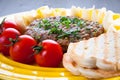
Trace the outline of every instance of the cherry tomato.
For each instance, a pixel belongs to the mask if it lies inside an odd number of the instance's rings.
[[[7,20],[3,20],[3,23],[2,21],[1,25],[3,29],[3,30],[7,28],[14,28],[18,30],[19,31],[21,32],[19,33],[24,33],[25,29],[24,27],[19,26],[13,21]]]
[[[34,40],[31,36],[25,35],[21,35],[20,37],[19,35],[18,42],[17,41],[14,45],[10,47],[10,57],[14,60],[18,62],[25,63],[30,63],[34,62],[34,57],[33,53],[34,55],[33,46],[35,46],[37,44],[35,40],[35,38]]]
[[[61,46],[55,41],[51,40],[46,40],[42,41],[41,45],[37,47],[33,48],[36,50],[38,50],[34,52],[36,52],[35,55],[36,63],[41,66],[46,67],[58,67],[62,60],[63,54]],[[40,51],[40,52],[37,53],[37,51]]]
[[[10,45],[11,44],[13,43],[8,39],[13,38],[11,39],[16,39],[17,36],[20,36],[20,32],[17,30],[13,28],[7,28],[7,30],[6,28],[0,36],[0,52],[1,52],[5,55],[9,55],[9,51]]]

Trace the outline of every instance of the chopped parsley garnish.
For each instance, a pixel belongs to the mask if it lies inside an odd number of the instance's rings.
[[[51,25],[52,24],[48,21],[50,20],[45,19],[42,19],[41,23],[39,23],[39,27],[44,27],[45,31],[46,30],[50,29]]]
[[[83,23],[84,25],[84,21],[77,18],[75,18],[72,20],[73,24],[75,24],[81,28],[85,27],[84,26]]]
[[[54,22],[49,20],[50,19],[44,18],[46,19],[41,19],[38,25],[39,28],[41,28],[41,27],[45,29],[45,30],[49,30],[49,34],[57,34],[58,35],[57,38],[62,38],[69,37],[71,35],[75,37],[77,37],[78,34],[80,30],[76,30],[70,31],[69,30],[70,27],[71,29],[71,24],[75,26],[75,27],[79,27],[77,28],[80,29],[84,27],[84,25],[82,25],[86,22],[84,20],[77,18],[72,18],[64,16],[62,16],[62,18],[61,16],[59,20],[54,20]],[[62,26],[66,28],[67,29],[68,29],[66,32],[64,29],[58,27]]]
[[[54,34],[62,34],[63,33],[62,29],[56,28],[58,27],[54,27],[52,28],[51,28],[49,33]]]
[[[60,23],[61,22],[55,21],[53,25],[55,27],[59,27]]]
[[[72,22],[73,24],[77,24],[80,20],[77,18],[73,18]]]
[[[72,35],[75,37],[79,37],[76,35],[78,35],[80,30],[73,30],[75,31],[70,31],[64,32],[57,37],[57,38],[61,38],[70,37],[68,36]]]
[[[45,23],[49,23],[49,20],[46,19],[42,19],[42,22]]]
[[[61,17],[60,21],[64,26],[65,24],[66,28],[69,28],[71,23],[71,19],[66,17]]]

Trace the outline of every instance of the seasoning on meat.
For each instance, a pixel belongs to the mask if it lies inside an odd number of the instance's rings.
[[[38,19],[32,22],[28,27],[27,31],[24,33],[31,36],[37,40],[39,42],[46,39],[51,39],[56,41],[62,46],[63,50],[63,52],[66,52],[67,50],[67,48],[70,42],[77,42],[81,40],[88,39],[94,37],[96,37],[103,33],[104,33],[104,29],[102,25],[97,22],[89,21],[90,20],[85,20],[80,18],[69,16],[59,16],[55,17],[52,17],[40,19]]]

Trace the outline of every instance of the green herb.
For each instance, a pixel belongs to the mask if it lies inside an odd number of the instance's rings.
[[[38,27],[40,28],[44,26],[43,24],[39,22],[37,26]]]
[[[51,25],[52,24],[47,23],[45,24],[44,25],[44,29],[46,30],[50,29]]]
[[[49,22],[50,21],[46,19],[42,19],[42,21],[44,24]]]
[[[68,18],[63,16],[64,17],[61,17],[60,21],[61,23],[65,21],[68,21]]]
[[[70,33],[74,35],[74,38],[77,34],[78,35],[79,30],[75,30],[77,31],[73,31]]]
[[[59,27],[60,23],[57,21],[55,21],[53,25],[55,27]]]
[[[84,25],[84,21],[77,18],[73,18],[72,22],[73,24],[77,24],[77,26],[80,26],[78,27],[82,28],[84,27],[83,23]]]
[[[80,34],[79,33],[81,32],[79,32],[81,28],[83,28],[85,25],[85,21],[81,19],[77,18],[72,18],[64,16],[62,17],[61,17],[59,21],[55,20],[54,21],[54,22],[48,20],[50,19],[42,19],[40,23],[38,25],[39,28],[43,27],[45,30],[49,30],[49,34],[57,34],[58,35],[57,38],[63,38],[71,36],[78,38],[80,38]],[[71,23],[72,24],[75,25],[77,27],[78,26],[77,30],[67,31],[66,32],[58,27],[60,27],[60,26],[64,27],[65,25],[66,28],[70,28]],[[89,29],[88,30],[89,32]]]
[[[38,26],[42,27],[40,26],[44,27],[45,30],[47,30],[51,28],[51,24],[49,20],[45,19],[43,19],[41,24]]]
[[[61,17],[60,21],[64,26],[65,24],[66,28],[69,28],[71,23],[71,19],[66,17]]]
[[[94,32],[97,32],[97,29],[94,29]]]
[[[82,20],[80,20],[77,25],[81,27],[79,28],[83,28],[84,27],[84,23],[86,23]]]
[[[73,18],[72,22],[73,24],[77,24],[80,20],[77,18]]]
[[[60,38],[64,38],[69,36],[71,34],[68,32],[63,32],[62,34],[57,36],[58,40]]]
[[[75,36],[73,37],[78,37],[79,30],[78,29],[74,31],[63,32],[62,34],[58,36],[58,38],[62,38],[69,37],[71,35]]]
[[[61,29],[54,27],[52,28],[51,28],[49,33],[54,34],[62,34],[63,33],[62,29]]]
[[[92,29],[88,27],[85,28],[86,31],[90,31]]]

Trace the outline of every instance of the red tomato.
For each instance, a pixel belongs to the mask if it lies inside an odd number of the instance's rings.
[[[60,45],[55,41],[51,40],[44,40],[41,45],[42,46],[42,50],[38,53],[35,53],[35,55],[36,63],[41,66],[46,67],[55,67],[59,66],[60,62],[61,63],[63,55],[62,49]],[[39,48],[41,48],[40,45]]]
[[[34,61],[34,57],[33,53],[34,55],[33,46],[35,46],[37,44],[35,40],[30,36],[26,35],[21,35],[20,37],[19,35],[18,41],[19,42],[17,42],[12,46],[10,48],[10,57],[14,60],[18,62],[25,63],[31,63]]]
[[[17,36],[20,36],[20,32],[17,30],[13,28],[7,28],[7,30],[6,28],[0,36],[0,52],[1,52],[5,55],[9,55],[9,50],[10,46],[9,45],[13,43],[8,39],[13,38],[11,39],[16,39]]]
[[[0,25],[4,28],[2,29],[10,28],[14,28],[18,30],[19,31],[21,32],[19,33],[24,33],[25,29],[25,28],[17,25],[14,21],[7,20],[3,21],[4,22]]]

